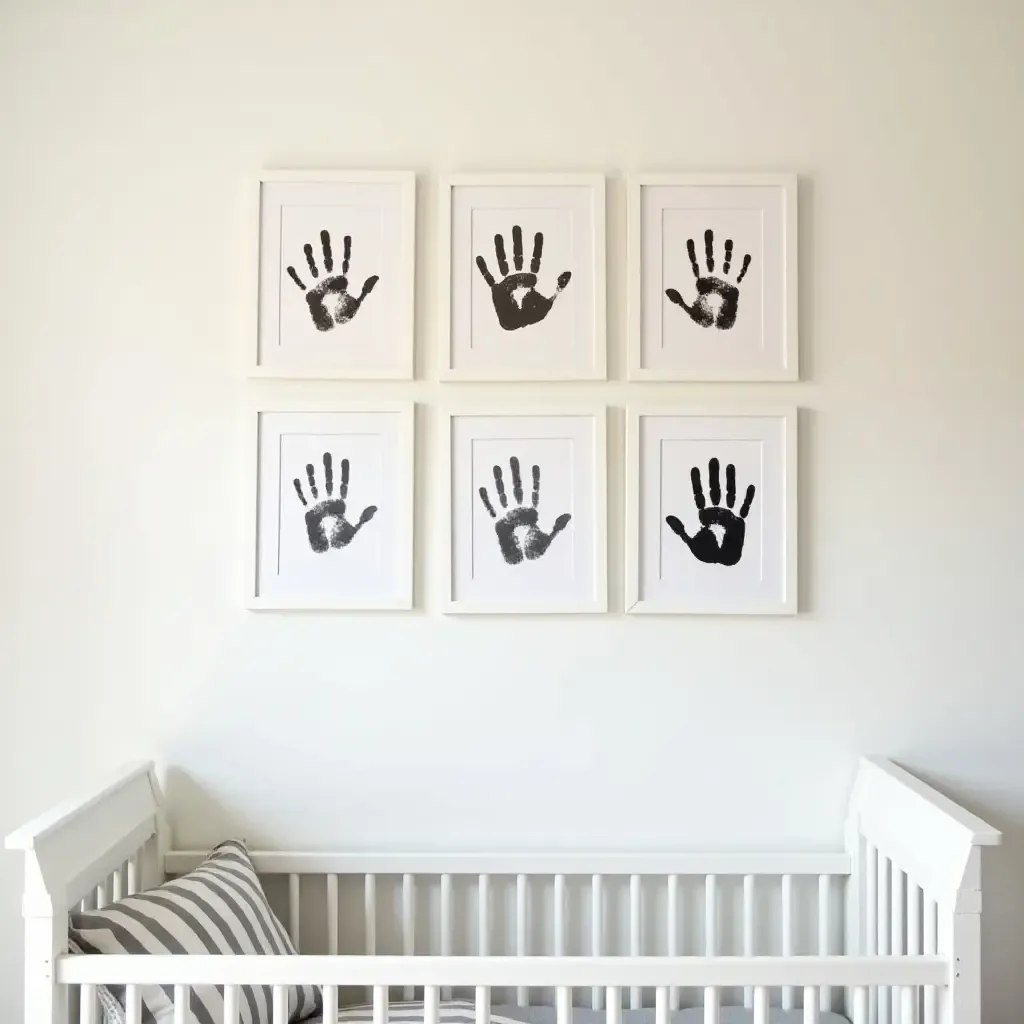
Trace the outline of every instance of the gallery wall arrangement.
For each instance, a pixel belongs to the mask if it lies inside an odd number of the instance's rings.
[[[439,249],[435,274],[416,274],[416,176],[414,172],[277,171],[260,175],[254,197],[251,377],[347,381],[412,381],[415,374],[414,306],[417,280],[437,280],[443,350],[438,378],[452,395],[439,411],[445,420],[447,548],[443,609],[449,614],[607,612],[607,407],[576,402],[551,407],[535,400],[530,382],[607,380],[605,178],[599,174],[464,174],[441,178],[437,195]],[[637,175],[627,183],[628,387],[637,393],[626,401],[626,612],[641,614],[795,614],[797,607],[797,408],[770,402],[650,403],[641,397],[645,381],[790,382],[799,380],[797,325],[797,184],[795,175]],[[251,421],[248,605],[254,609],[404,610],[413,608],[415,420],[413,402],[294,400],[263,401]],[[523,401],[500,405],[474,392],[473,382],[519,382]]]

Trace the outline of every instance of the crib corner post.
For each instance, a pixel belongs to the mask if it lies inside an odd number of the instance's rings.
[[[949,958],[951,967],[949,984],[940,997],[940,1024],[981,1024],[981,898],[980,875],[981,850],[975,846],[970,852],[962,886],[955,894],[953,904],[939,909],[938,932],[938,951]]]
[[[67,952],[68,914],[64,906],[66,901],[57,894],[47,892],[37,860],[32,852],[26,852],[26,881],[23,897],[24,945],[24,1024],[67,1024],[67,988],[57,983],[56,962],[58,957]]]

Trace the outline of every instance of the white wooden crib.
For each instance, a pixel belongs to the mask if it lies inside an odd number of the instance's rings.
[[[373,1024],[385,1024],[391,998],[422,999],[424,1024],[437,1024],[441,1000],[466,995],[474,1001],[477,1024],[488,1024],[493,1006],[539,1004],[555,1006],[555,1024],[568,1024],[575,1006],[605,1011],[607,1024],[621,1024],[625,1008],[653,1007],[654,1024],[667,1024],[677,1008],[702,1004],[704,1024],[718,1024],[724,1005],[743,1005],[763,1024],[780,1009],[799,1011],[805,1024],[814,1024],[824,1011],[840,1011],[858,1024],[974,1024],[980,1021],[981,849],[1001,841],[996,830],[889,761],[868,758],[860,762],[849,807],[845,850],[829,853],[759,854],[371,854],[256,851],[253,860],[301,956],[68,955],[68,910],[99,905],[193,869],[208,852],[174,850],[153,765],[130,766],[93,794],[55,809],[7,837],[7,848],[25,852],[25,1024],[94,1024],[96,985],[126,985],[128,1023],[139,1024],[138,986],[157,983],[174,986],[176,1020],[184,1021],[189,985],[225,985],[225,1024],[237,1024],[239,985],[322,985],[326,1021],[333,1021],[338,1005],[366,999],[373,1007]],[[284,1024],[284,1000],[275,999],[274,1024]]]

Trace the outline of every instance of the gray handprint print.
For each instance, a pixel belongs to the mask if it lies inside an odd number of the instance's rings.
[[[306,508],[305,523],[309,543],[312,550],[320,555],[332,548],[340,549],[348,546],[362,527],[372,519],[377,510],[376,506],[367,506],[354,526],[345,517],[350,473],[349,459],[341,459],[341,479],[337,497],[333,497],[334,483],[332,455],[326,451],[323,456],[325,498],[320,500],[313,463],[305,465],[307,481],[311,497],[316,503],[310,507],[298,477],[293,481],[300,503]]]
[[[749,269],[752,257],[748,254],[744,256],[741,268],[734,284],[726,279],[731,269],[734,245],[733,239],[726,239],[724,247],[724,259],[720,277],[712,276],[715,269],[714,244],[713,230],[709,229],[705,231],[705,259],[707,274],[703,275],[697,259],[694,239],[687,239],[687,249],[696,283],[697,295],[691,306],[687,304],[677,289],[670,288],[665,291],[669,300],[683,309],[694,323],[702,327],[714,327],[725,330],[731,329],[736,323],[740,292],[738,287]]]
[[[495,489],[500,507],[507,511],[499,518],[485,487],[479,487],[479,494],[485,508],[495,523],[495,530],[503,558],[508,565],[515,565],[527,560],[535,560],[543,556],[556,536],[565,529],[571,519],[571,514],[565,513],[557,517],[550,532],[546,533],[538,528],[539,515],[540,469],[536,464],[532,468],[532,484],[531,505],[524,508],[524,493],[519,460],[513,456],[510,460],[513,494],[516,505],[510,510],[501,466],[493,466]]]
[[[333,275],[334,263],[330,234],[327,230],[321,230],[320,236],[324,269],[328,276],[309,290],[292,265],[287,267],[287,272],[293,281],[304,293],[314,325],[321,332],[331,331],[336,325],[343,325],[351,321],[380,278],[375,275],[366,279],[358,296],[351,295],[348,290],[348,274],[351,256],[352,238],[345,234],[343,241],[343,258],[341,274]],[[308,243],[303,246],[309,272],[313,279],[319,279],[319,271],[314,257],[312,245]]]

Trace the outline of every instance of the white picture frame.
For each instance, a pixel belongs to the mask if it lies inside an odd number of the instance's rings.
[[[798,613],[797,409],[792,406],[744,404],[678,405],[631,405],[627,410],[626,465],[626,612],[633,614],[790,615]]]
[[[639,174],[628,179],[628,378],[633,381],[795,381],[799,379],[798,310],[798,184],[794,174]]]
[[[260,173],[251,197],[254,220],[250,245],[255,258],[252,269],[250,377],[356,380],[411,380],[414,376],[414,343],[416,175],[410,171],[274,170]]]
[[[522,406],[460,406],[446,410],[447,479],[446,580],[443,609],[446,614],[523,614],[602,613],[607,611],[607,412],[604,406],[567,404],[554,408]]]
[[[252,610],[405,610],[413,608],[414,500],[414,403],[363,403],[290,400],[260,403],[250,410],[250,474],[248,518],[247,605]]]
[[[440,180],[439,223],[440,380],[447,381],[538,381],[607,379],[606,302],[605,179],[602,174],[538,174],[492,173],[447,175]]]

